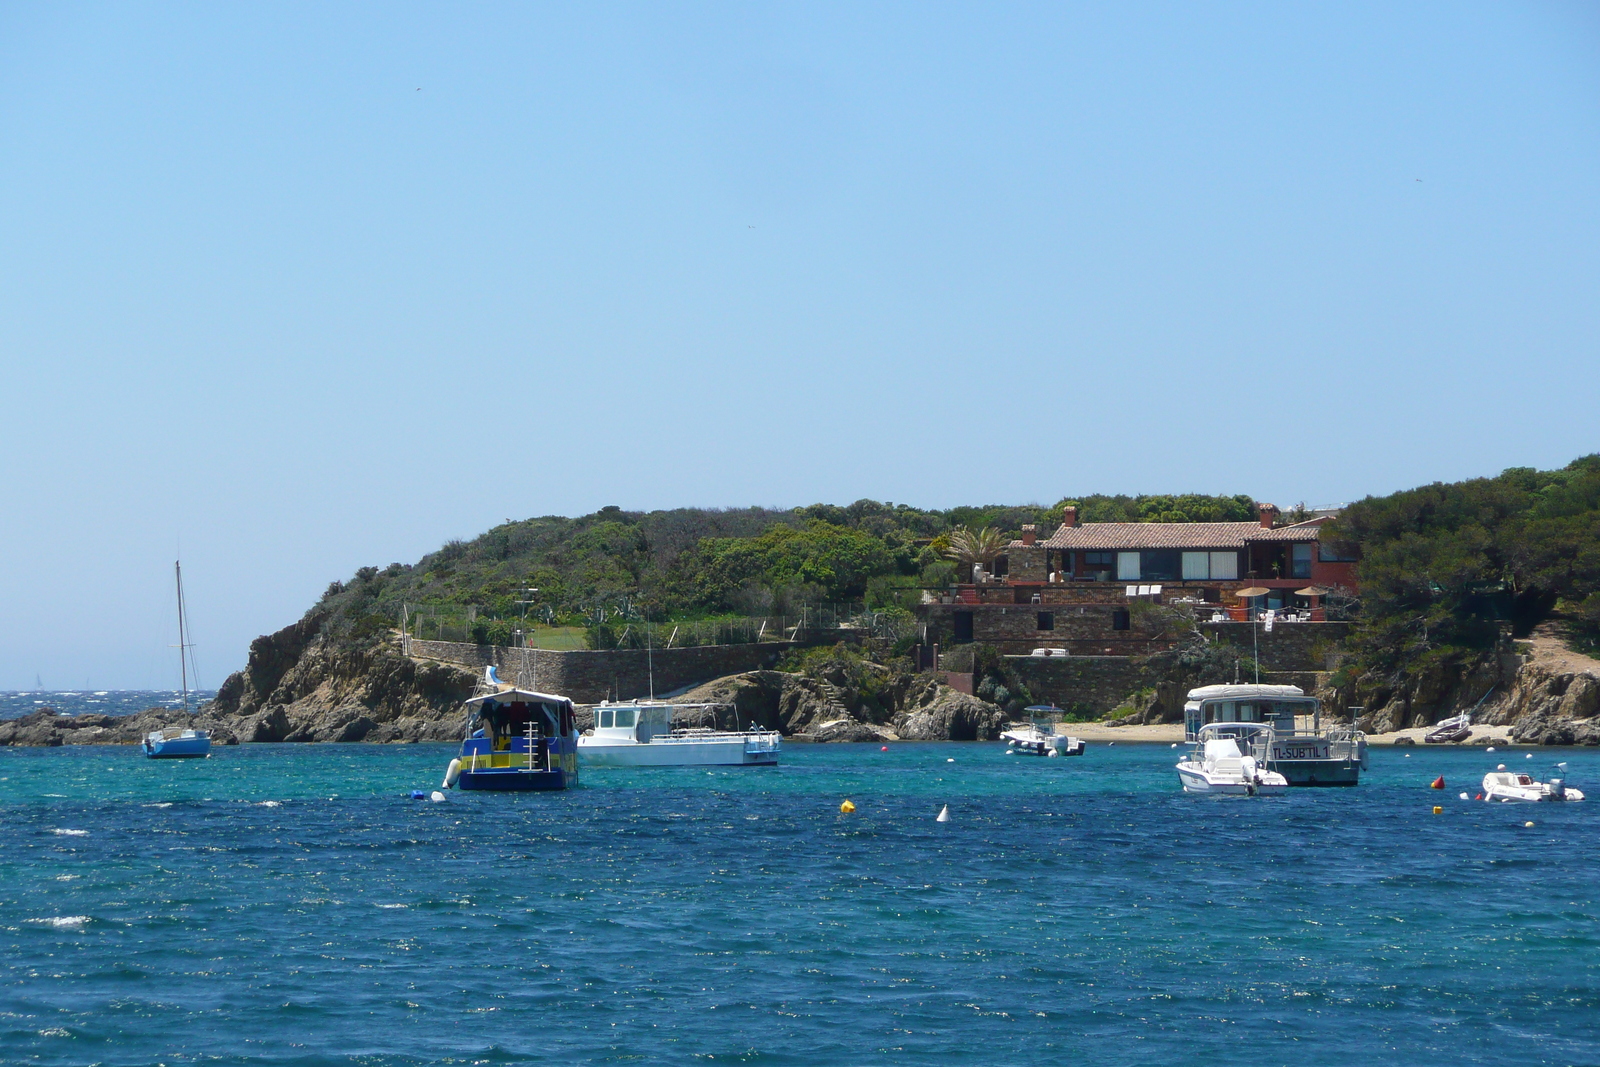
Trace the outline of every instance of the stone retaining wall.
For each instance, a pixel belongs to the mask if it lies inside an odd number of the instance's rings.
[[[1199,629],[1209,637],[1228,641],[1244,649],[1251,649],[1253,640],[1258,642],[1260,662],[1264,670],[1281,671],[1330,671],[1330,657],[1337,653],[1349,631],[1350,624],[1345,622],[1299,623],[1275,623],[1273,632],[1268,633],[1256,623],[1228,621],[1216,623],[1199,623]]]
[[[655,693],[661,695],[728,675],[773,667],[785,652],[796,646],[791,641],[646,650],[563,651],[514,648],[412,639],[411,656],[450,663],[480,671],[492,663],[503,682],[520,682],[540,691],[564,695],[580,703],[594,703],[604,699],[623,700],[650,696],[652,667]]]
[[[1006,658],[1007,663],[1027,686],[1035,702],[1051,703],[1072,712],[1105,716],[1120,705],[1126,697],[1140,687],[1140,669],[1131,658],[1090,656],[1056,657],[1015,656]]]

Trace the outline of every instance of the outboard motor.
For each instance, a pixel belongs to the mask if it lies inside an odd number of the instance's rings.
[[[1566,795],[1565,788],[1564,779],[1560,778],[1552,778],[1548,783],[1548,787],[1551,797],[1558,800],[1564,800]]]

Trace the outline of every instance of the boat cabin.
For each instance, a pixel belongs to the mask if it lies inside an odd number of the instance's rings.
[[[647,745],[655,736],[671,733],[673,705],[628,703],[612,705],[602,704],[594,708],[594,735],[631,740]]]
[[[1288,737],[1299,733],[1320,731],[1320,704],[1297,686],[1239,684],[1200,687],[1189,692],[1184,715],[1186,741],[1195,741],[1202,727],[1213,724],[1241,723],[1269,725],[1278,737]]]

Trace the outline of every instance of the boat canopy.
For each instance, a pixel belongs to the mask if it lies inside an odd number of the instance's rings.
[[[501,704],[520,703],[536,703],[572,707],[572,702],[566,697],[513,688],[508,688],[497,692],[477,695],[464,702],[470,707],[483,705],[488,702]]]
[[[1187,695],[1188,701],[1197,703],[1208,700],[1286,700],[1307,697],[1300,687],[1291,685],[1237,684],[1218,684],[1191,689]]]

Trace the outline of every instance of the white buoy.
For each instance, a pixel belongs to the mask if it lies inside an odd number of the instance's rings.
[[[448,789],[453,787],[459,776],[461,769],[461,760],[458,758],[453,758],[447,768],[447,772],[442,784],[442,788]]]
[[[1469,793],[1463,792],[1459,794],[1459,799],[1464,800],[1469,800]]]
[[[431,802],[438,803],[446,802],[446,795],[440,791],[436,790],[431,793],[430,798]]]
[[[951,763],[955,762],[954,758],[947,758],[947,763]]]
[[[1528,752],[1525,756],[1526,759],[1531,759],[1533,758],[1533,754]]]
[[[1496,771],[1504,771],[1507,767],[1503,764],[1497,764]]]
[[[1178,745],[1177,743],[1172,743],[1169,747],[1173,749],[1177,749]]]
[[[1404,758],[1411,758],[1411,754],[1410,753],[1406,753]]]
[[[1109,746],[1113,746],[1117,743],[1115,741],[1111,741],[1107,743]]]
[[[1528,821],[1524,824],[1526,828],[1533,828],[1536,824],[1532,821]]]
[[[936,822],[945,823],[950,821],[948,806],[944,805],[936,818]]]
[[[1486,753],[1492,753],[1496,752],[1496,748],[1494,746],[1490,746],[1486,748]]]

